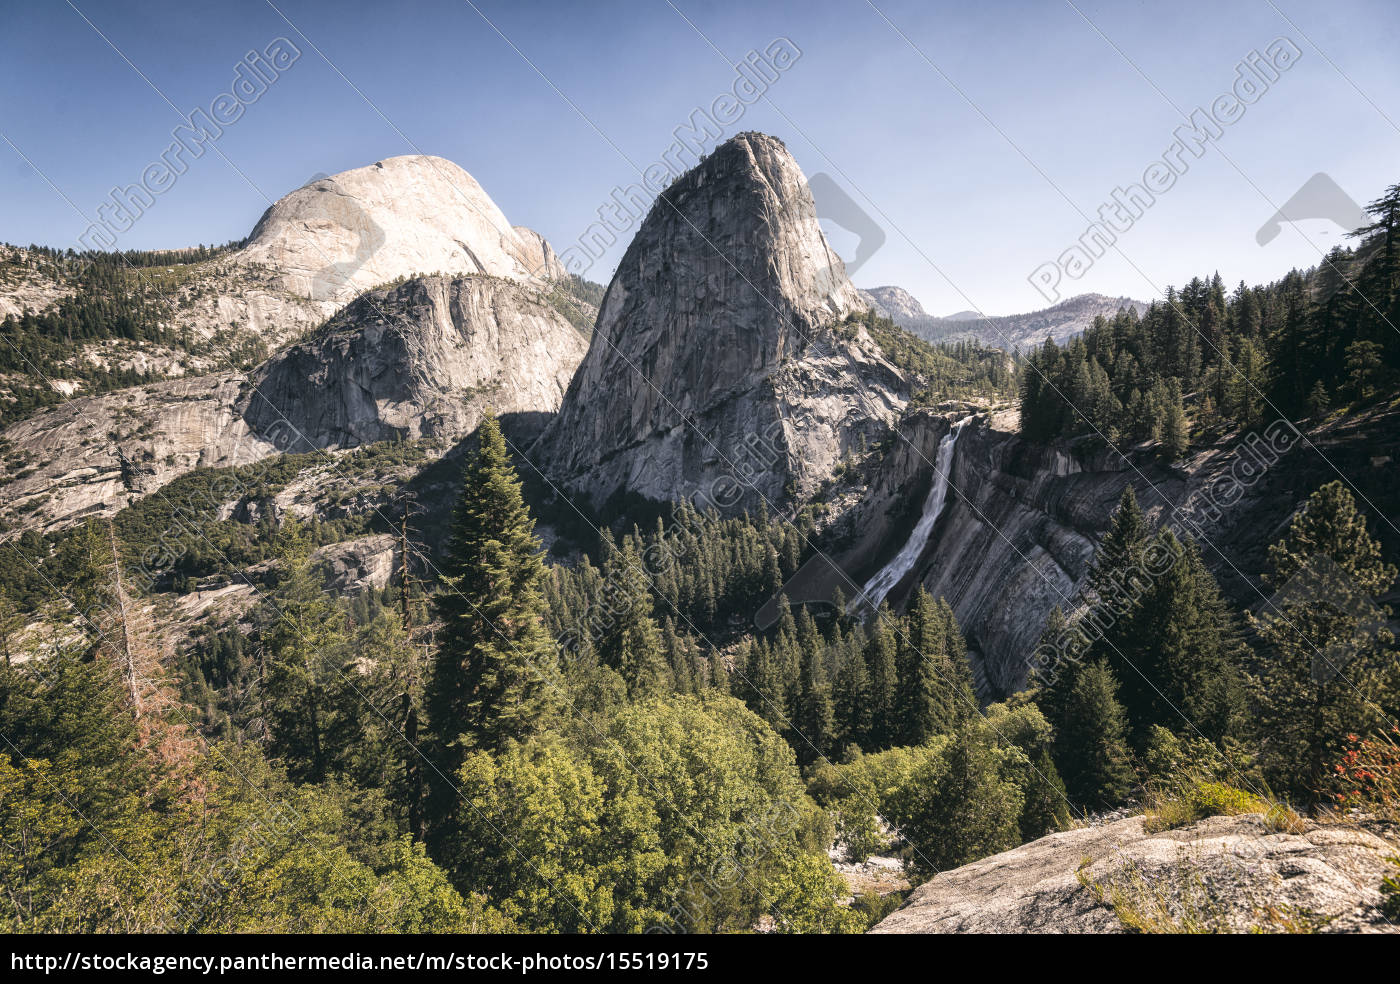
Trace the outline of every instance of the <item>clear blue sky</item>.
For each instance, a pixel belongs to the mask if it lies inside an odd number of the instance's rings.
[[[731,60],[786,36],[803,55],[732,129],[759,129],[782,137],[807,173],[830,173],[886,230],[886,243],[854,278],[862,286],[893,283],[907,287],[935,314],[968,308],[1003,314],[1045,306],[1026,275],[1074,242],[1097,207],[1165,151],[1180,120],[1167,98],[1189,113],[1230,89],[1241,58],[1285,35],[1303,54],[1119,241],[1128,261],[1111,252],[1063,290],[1153,297],[1158,287],[1218,268],[1229,282],[1272,280],[1292,266],[1311,266],[1341,232],[1323,219],[1291,227],[1261,248],[1254,232],[1311,174],[1325,172],[1362,204],[1400,176],[1400,115],[1399,7],[1392,1],[1108,2],[1042,2],[913,2],[849,0],[809,3],[672,0]],[[451,158],[475,175],[513,222],[537,228],[561,250],[582,233],[614,186],[637,179],[633,165],[656,161],[690,113],[733,85],[734,71],[666,1],[582,3],[485,0],[393,2],[285,0],[258,2],[75,0],[76,7],[183,112],[206,106],[229,86],[240,58],[284,35],[303,55],[217,142],[233,166],[209,151],[121,239],[120,246],[152,249],[245,236],[269,202],[311,177],[418,150]],[[0,141],[0,240],[72,247],[96,207],[115,185],[131,184],[168,144],[179,116],[67,1],[6,2],[0,8],[0,129],[17,150]],[[619,243],[589,274],[604,281],[626,243]],[[504,34],[577,106],[581,116],[500,36]],[[833,243],[848,256],[855,240],[831,226]],[[1084,18],[1106,34],[1165,95],[1158,92]],[[20,156],[21,152],[74,203],[70,205]]]

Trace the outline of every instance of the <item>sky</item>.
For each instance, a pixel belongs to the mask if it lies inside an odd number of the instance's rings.
[[[475,177],[511,220],[542,232],[561,254],[580,240],[612,193],[662,157],[695,111],[735,87],[736,63],[783,40],[797,55],[724,131],[760,130],[781,137],[811,180],[831,243],[849,261],[880,243],[852,273],[857,286],[902,285],[936,315],[967,309],[1002,315],[1045,307],[1053,297],[1092,291],[1151,300],[1171,284],[1219,271],[1228,284],[1268,282],[1347,240],[1336,209],[1286,205],[1319,172],[1345,197],[1364,205],[1400,177],[1400,61],[1394,54],[1400,10],[1393,0],[1140,2],[672,1],[574,3],[485,0],[274,0],[146,2],[119,0],[0,0],[0,241],[74,248],[113,189],[139,182],[170,144],[173,129],[229,92],[249,51],[264,52],[284,38],[299,54],[144,210],[116,246],[144,249],[224,242],[245,237],[270,203],[320,173],[331,174],[400,154],[429,153],[452,159]],[[1185,118],[1233,92],[1246,59],[1276,63],[1269,46],[1298,54],[1267,83],[1221,110],[1230,119],[1193,154],[1176,152],[1171,185],[1119,218],[1114,245],[1080,263],[1071,251],[1105,204],[1165,156]],[[606,283],[631,235],[626,230],[584,273]],[[1296,219],[1261,246],[1256,233],[1282,206]]]

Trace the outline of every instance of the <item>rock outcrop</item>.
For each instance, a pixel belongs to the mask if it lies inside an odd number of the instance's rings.
[[[875,926],[873,933],[1119,933],[1131,931],[1284,932],[1395,932],[1379,911],[1381,880],[1396,870],[1386,859],[1397,846],[1364,829],[1306,823],[1299,833],[1274,832],[1259,814],[1210,818],[1178,830],[1147,834],[1142,816],[1051,835],[936,876],[913,892],[902,907]]]
[[[317,179],[281,198],[264,214],[236,258],[238,265],[263,266],[276,272],[280,285],[290,294],[340,306],[367,289],[406,276],[429,273],[475,274],[528,281],[546,278],[547,259],[553,252],[537,233],[520,234],[472,176],[453,162],[426,154],[387,158],[368,166]]]
[[[1169,467],[1151,447],[1124,448],[1124,456],[1086,441],[1044,447],[1020,439],[1015,410],[983,414],[962,430],[953,452],[946,503],[919,559],[886,598],[898,610],[918,584],[949,601],[967,638],[980,696],[997,700],[1023,687],[1046,618],[1054,606],[1070,612],[1078,603],[1093,552],[1126,485],[1131,484],[1148,519],[1195,538],[1230,602],[1242,608],[1259,608],[1270,591],[1259,580],[1267,565],[1267,549],[1312,492],[1342,472],[1376,508],[1391,516],[1400,498],[1391,461],[1400,460],[1400,412],[1380,410],[1315,427],[1301,434],[1281,420],[1246,434],[1231,435]],[[898,553],[908,539],[934,478],[935,450],[953,419],[967,415],[967,407],[920,411],[904,418],[865,498],[830,530],[826,552],[810,560],[784,587],[792,602],[828,602],[837,586],[848,599]],[[1393,551],[1394,530],[1373,518],[1371,529]],[[770,604],[757,614],[760,626],[777,615]]]
[[[562,262],[543,235],[525,226],[515,226],[514,230],[520,240],[525,251],[526,265],[533,277],[548,280],[563,280],[569,275]]]
[[[558,417],[536,447],[537,456],[565,486],[599,504],[627,493],[658,501],[701,494],[719,508],[732,509],[814,491],[862,436],[872,440],[888,430],[908,394],[904,375],[883,359],[862,328],[841,337],[831,327],[843,314],[866,307],[821,231],[802,173],[780,140],[747,132],[732,139],[676,182],[657,201],[628,249],[604,298],[588,354],[569,388]]]
[[[549,413],[556,409],[586,344],[546,298],[551,278],[564,275],[556,255],[540,234],[510,223],[467,171],[439,158],[412,155],[309,182],[269,208],[243,247],[201,263],[168,268],[160,276],[171,320],[189,334],[190,351],[175,352],[108,340],[89,346],[85,359],[111,368],[164,373],[178,379],[70,401],[10,426],[0,435],[14,453],[0,479],[0,521],[49,528],[91,514],[109,514],[195,467],[237,466],[280,452],[430,435],[452,438],[470,431],[486,405],[504,413]],[[0,310],[45,307],[73,287],[8,262],[0,287]],[[256,342],[277,353],[249,378],[233,369],[226,352]],[[343,312],[342,307],[370,287],[439,270],[460,277],[422,276],[376,292]],[[308,342],[278,351],[291,338],[305,335],[338,311],[342,313]],[[6,246],[0,262],[24,255]]]
[[[548,242],[536,231],[511,224],[474,178],[458,165],[438,157],[414,155],[386,159],[364,167],[316,179],[282,197],[266,211],[242,246],[206,261],[164,268],[134,268],[132,274],[168,309],[164,319],[188,341],[184,352],[124,340],[108,340],[87,346],[81,359],[93,365],[176,377],[235,369],[227,353],[260,344],[269,353],[315,328],[364,291],[408,277],[427,274],[484,274],[541,287],[567,274]],[[0,318],[26,310],[41,311],[73,292],[77,268],[60,269],[51,263],[28,265],[26,250],[0,246]]]
[[[222,374],[182,379],[79,399],[43,411],[4,430],[6,445],[33,468],[10,473],[9,480],[0,484],[0,516],[11,528],[22,526],[41,529],[92,515],[107,515],[196,467],[231,467],[250,463],[277,452],[274,446],[251,431],[234,409],[248,381],[238,374]]]
[[[312,562],[322,567],[328,589],[337,594],[351,594],[373,589],[382,589],[390,583],[398,558],[397,541],[391,534],[376,534],[323,547],[313,553]]]
[[[930,317],[917,299],[905,289],[891,285],[859,290],[862,298],[866,300],[870,307],[883,317],[889,318],[903,327]]]
[[[455,438],[472,431],[487,406],[499,413],[555,411],[587,345],[581,335],[532,287],[486,276],[414,278],[394,287],[370,291],[352,303],[311,338],[274,356],[255,373],[253,388],[244,403],[244,417],[254,429],[290,452],[427,436]]]

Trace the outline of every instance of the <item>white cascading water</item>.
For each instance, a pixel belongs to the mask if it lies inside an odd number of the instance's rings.
[[[852,611],[863,605],[869,605],[872,610],[877,609],[886,596],[905,576],[918,560],[945,505],[954,448],[961,429],[974,418],[970,416],[953,424],[948,434],[941,439],[936,454],[932,486],[924,503],[922,514],[909,539],[899,553],[865,585],[860,596],[849,605],[847,610]]]

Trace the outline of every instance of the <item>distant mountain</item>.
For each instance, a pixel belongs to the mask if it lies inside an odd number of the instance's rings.
[[[1126,297],[1112,297],[1095,293],[1077,295],[1048,308],[1023,314],[984,317],[975,311],[965,310],[943,317],[929,315],[907,291],[894,285],[861,290],[861,295],[877,312],[893,320],[902,327],[931,342],[975,339],[987,345],[1007,350],[1027,348],[1042,343],[1047,336],[1062,342],[1086,330],[1097,316],[1112,317],[1123,307],[1132,307],[1140,314],[1146,310],[1147,303]]]
[[[914,321],[931,317],[914,297],[902,288],[895,286],[882,286],[859,291],[860,295],[882,316],[890,318],[902,326],[907,321]]]

